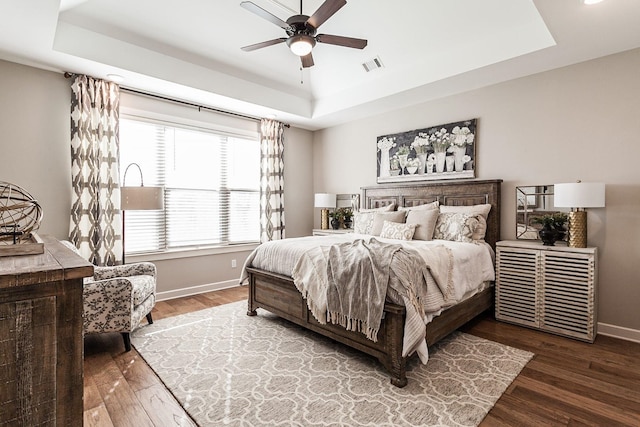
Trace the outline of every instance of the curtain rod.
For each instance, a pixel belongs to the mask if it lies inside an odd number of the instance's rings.
[[[127,92],[144,96],[155,98],[166,101],[198,108],[199,111],[203,109],[218,113],[252,120],[260,122],[261,118],[246,115],[238,113],[201,105],[182,100],[172,98],[152,93],[145,92],[121,86],[120,87],[121,90]],[[74,73],[64,72],[64,78],[70,78],[74,76]],[[284,127],[290,128],[290,125],[283,123]]]

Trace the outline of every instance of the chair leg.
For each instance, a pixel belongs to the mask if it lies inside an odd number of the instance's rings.
[[[128,332],[122,332],[122,334],[124,342],[125,347],[125,351],[128,352],[131,350],[131,346],[130,333]]]
[[[146,318],[148,322],[148,324],[153,324],[153,321],[151,312],[149,312],[146,316]]]

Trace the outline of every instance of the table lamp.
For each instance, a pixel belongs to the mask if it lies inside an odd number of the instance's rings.
[[[572,208],[569,214],[569,239],[568,244],[570,247],[581,248],[587,247],[587,216],[585,208],[599,208],[605,206],[605,183],[585,183],[579,181],[575,183],[562,183],[554,185],[554,207]]]
[[[336,194],[324,193],[315,193],[315,201],[314,205],[318,208],[322,208],[321,213],[321,229],[325,230],[329,228],[329,208],[336,208]]]

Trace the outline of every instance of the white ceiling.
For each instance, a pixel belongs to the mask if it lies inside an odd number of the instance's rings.
[[[369,44],[363,51],[320,43],[312,50],[316,66],[300,71],[300,60],[281,44],[250,52],[241,51],[240,47],[285,36],[284,30],[239,6],[241,0],[12,0],[0,2],[0,58],[52,70],[82,73],[104,78],[111,72],[125,77],[123,86],[260,117],[274,114],[279,120],[313,130],[359,118],[633,48],[640,47],[640,0],[609,0],[587,7],[577,0],[352,0],[321,26],[318,32],[367,39]],[[253,0],[257,5],[284,20],[299,12],[299,0]],[[385,67],[367,74],[361,64],[378,56]],[[310,16],[322,4],[322,0],[305,0],[302,13]]]

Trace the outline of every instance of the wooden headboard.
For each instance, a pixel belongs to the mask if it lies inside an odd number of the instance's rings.
[[[398,206],[410,207],[437,201],[442,205],[465,206],[490,203],[492,207],[487,219],[487,231],[485,239],[495,250],[495,243],[500,240],[500,218],[501,186],[502,180],[461,180],[459,181],[434,181],[421,184],[382,184],[374,186],[362,187],[362,197],[361,206],[365,209],[381,207],[394,203]]]

